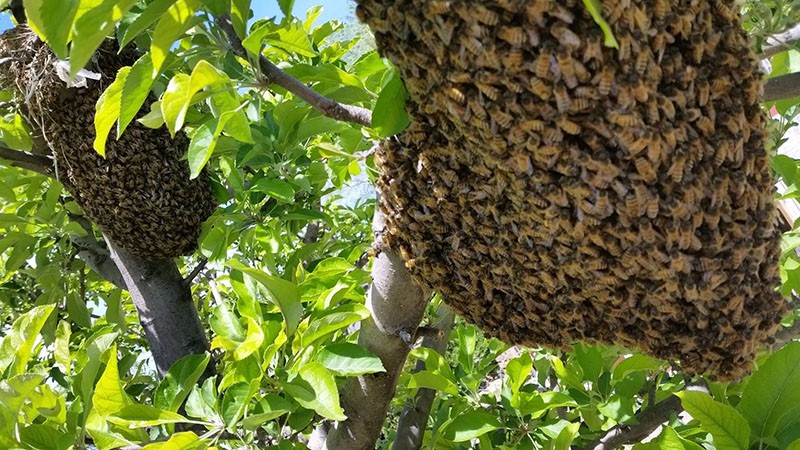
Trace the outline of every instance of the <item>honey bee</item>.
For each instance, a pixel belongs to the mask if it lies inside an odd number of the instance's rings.
[[[497,101],[500,94],[500,90],[491,85],[478,82],[474,82],[475,86],[478,88],[481,93],[493,101]]]
[[[471,11],[470,15],[482,23],[489,26],[496,26],[499,20],[499,15],[495,12],[480,4],[470,6],[470,8],[475,8]]]
[[[513,121],[513,116],[498,108],[491,113],[491,119],[493,123],[497,124],[500,128],[507,129],[512,125]]]
[[[527,17],[530,22],[540,27],[544,26],[545,22],[545,13],[551,10],[553,4],[553,0],[534,0],[527,2],[527,4],[525,12]]]
[[[648,141],[644,135],[635,136],[630,130],[623,130],[617,133],[618,141],[622,148],[626,149],[630,156],[636,156],[643,152],[647,147]]]
[[[521,49],[517,48],[511,48],[505,55],[503,59],[503,63],[506,68],[510,70],[519,70],[522,66],[523,58],[523,54]],[[522,92],[522,87],[517,83],[506,80],[505,83],[511,90],[517,93]]]
[[[561,129],[568,134],[573,135],[578,135],[581,131],[581,127],[576,123],[572,121],[565,117],[560,117],[556,122]]]
[[[563,85],[559,85],[553,90],[555,98],[558,112],[563,114],[569,111],[571,107],[571,99],[566,89]]]
[[[548,101],[551,97],[552,91],[548,85],[540,78],[532,77],[530,80],[530,91],[544,101]]]
[[[562,79],[568,88],[573,89],[578,85],[578,81],[572,57],[567,51],[562,50],[558,53],[557,58],[558,66],[561,73]]]
[[[472,36],[466,35],[460,35],[460,42],[464,49],[476,55],[481,55],[484,51],[483,44],[476,38]]]
[[[526,44],[528,35],[522,27],[501,27],[497,35],[499,38],[507,42],[513,46],[520,47]]]
[[[552,54],[547,50],[549,49],[543,48],[537,57],[534,63],[534,74],[539,78],[543,80],[548,79],[550,75],[552,59],[553,59]]]
[[[595,84],[597,85],[598,93],[602,96],[608,96],[612,89],[614,82],[615,75],[614,73],[614,69],[609,66],[605,66],[601,73],[597,75]]]
[[[715,130],[715,126],[714,122],[710,118],[706,116],[702,116],[697,120],[696,125],[697,129],[701,131],[705,136],[712,136]]]
[[[590,99],[577,97],[572,99],[572,105],[571,112],[579,113],[587,110],[592,108],[593,104]]]
[[[673,162],[669,169],[667,173],[671,178],[674,183],[679,183],[683,180],[684,174],[684,169],[686,164],[687,156],[685,153],[680,153],[674,157]]]
[[[654,0],[653,9],[653,17],[657,20],[663,20],[666,16],[669,9],[669,0]]]
[[[609,112],[609,118],[611,122],[619,126],[624,127],[634,127],[642,125],[640,117],[636,114],[616,111]]]
[[[434,0],[426,2],[425,7],[425,14],[429,19],[433,20],[434,16],[442,15],[447,13],[451,11],[451,2],[442,0]]]

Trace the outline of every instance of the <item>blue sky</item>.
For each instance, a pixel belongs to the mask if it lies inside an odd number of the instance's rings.
[[[349,14],[351,0],[295,0],[293,11],[294,15],[301,18],[305,17],[305,12],[313,6],[322,5],[324,9],[323,13],[318,20],[319,24],[333,19],[344,20]],[[276,16],[280,17],[282,14],[278,6],[277,0],[252,0],[251,3],[255,18]]]
[[[303,19],[307,10],[314,6],[322,5],[324,9],[323,12],[317,21],[317,24],[334,19],[343,20],[347,18],[349,14],[351,0],[295,0],[293,11],[294,15]],[[251,0],[251,7],[253,10],[255,19],[276,16],[280,18],[282,15],[277,0]],[[0,31],[5,30],[13,26],[8,13],[4,13],[0,15]]]

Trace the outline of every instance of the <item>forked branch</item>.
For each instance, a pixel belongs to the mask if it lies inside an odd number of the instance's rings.
[[[333,119],[367,126],[371,126],[371,111],[365,108],[351,105],[341,104],[316,92],[272,63],[264,55],[258,55],[258,68],[270,83],[280,86],[299,97],[326,116]],[[244,59],[248,60],[248,53],[234,29],[230,18],[227,14],[217,17],[215,20],[218,26],[225,32],[234,54]]]

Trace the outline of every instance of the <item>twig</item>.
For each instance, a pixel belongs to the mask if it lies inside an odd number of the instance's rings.
[[[52,166],[53,168],[53,163],[51,159],[47,157],[28,152],[10,149],[4,147],[0,147],[0,159],[4,159],[11,162],[11,165],[17,167],[33,171],[49,177],[53,177]]]
[[[183,281],[186,286],[190,285],[193,281],[207,265],[208,259],[204,257],[201,257],[198,263],[192,271],[185,277]]]
[[[395,440],[391,450],[415,450],[421,447],[432,405],[436,395],[436,390],[421,388],[417,392],[413,400],[407,404],[400,415]],[[454,314],[444,303],[439,309],[437,315],[437,324],[429,329],[438,331],[424,337],[421,346],[435,350],[440,355],[445,355],[450,332],[454,324]],[[426,369],[425,361],[419,360],[414,369],[415,373]]]
[[[769,37],[766,40],[765,44],[762,48],[760,56],[763,59],[769,58],[796,45],[800,39],[800,24],[798,24],[793,27],[785,31]]]
[[[800,73],[791,73],[788,74],[769,79],[765,84],[764,89],[763,101],[766,102],[795,98],[800,96]]]
[[[635,443],[646,437],[674,415],[678,414],[683,411],[680,398],[675,395],[671,396],[641,411],[635,417],[638,424],[632,425],[618,424],[610,429],[602,436],[590,444],[585,448],[591,450],[609,450],[618,448],[628,444]],[[702,381],[695,384],[688,384],[684,390],[693,391],[709,392],[708,388]]]
[[[321,112],[326,116],[333,119],[367,126],[371,126],[371,111],[365,108],[351,105],[341,104],[314,91],[303,83],[288,74],[269,61],[265,56],[259,55],[258,59],[259,69],[269,82],[282,87],[296,95]],[[220,16],[215,19],[216,24],[223,30],[228,38],[234,54],[244,59],[248,59],[248,54],[234,29],[229,15],[225,14]]]
[[[800,320],[795,320],[794,324],[790,327],[781,329],[775,336],[775,342],[769,347],[774,351],[778,350],[799,336],[800,336]]]

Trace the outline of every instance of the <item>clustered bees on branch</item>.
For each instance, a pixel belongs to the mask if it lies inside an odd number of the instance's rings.
[[[566,346],[576,340],[621,344],[661,358],[677,359],[688,373],[710,372],[723,379],[745,375],[758,346],[769,343],[789,305],[775,290],[778,285],[779,234],[765,143],[765,118],[758,104],[763,82],[733,0],[607,0],[602,9],[620,48],[604,47],[604,34],[579,0],[359,0],[357,14],[373,29],[380,52],[397,66],[410,93],[411,127],[383,144],[377,155],[382,208],[387,216],[387,242],[402,254],[413,275],[437,289],[451,306],[485,331],[511,344]]]
[[[114,40],[107,40],[94,55],[94,66],[89,70],[103,74],[102,78],[84,88],[67,88],[64,81],[56,76],[53,65],[58,58],[28,27],[20,26],[5,32],[0,38],[0,59],[6,61],[0,73],[0,87],[15,93],[20,108],[50,148],[56,163],[55,174],[71,193],[86,214],[115,244],[136,255],[150,260],[174,257],[192,252],[196,248],[202,222],[213,213],[216,203],[206,172],[194,180],[189,180],[189,166],[183,159],[189,140],[180,132],[173,140],[165,128],[149,129],[134,120],[117,141],[113,136],[108,139],[105,159],[93,150],[95,104],[104,90],[114,79],[119,68],[133,64],[137,57],[135,50],[126,49],[119,53]],[[147,99],[140,115],[149,110],[153,99]]]

